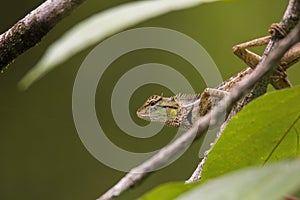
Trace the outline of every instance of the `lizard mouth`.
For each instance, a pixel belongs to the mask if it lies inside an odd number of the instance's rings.
[[[161,115],[157,114],[156,115],[154,114],[149,114],[151,115],[147,114],[140,113],[136,115],[139,117],[139,118],[152,121],[152,120],[155,121],[155,120],[152,119],[161,118]]]
[[[156,117],[154,115],[144,114],[138,114],[138,118],[139,117],[143,119],[148,119],[149,121],[152,117]]]
[[[137,116],[141,118],[149,118],[149,114],[141,113],[137,113]]]
[[[150,115],[138,113],[137,116],[140,117],[148,117]]]

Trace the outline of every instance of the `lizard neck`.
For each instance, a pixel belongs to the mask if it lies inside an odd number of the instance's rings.
[[[180,127],[184,129],[190,129],[200,116],[200,109],[199,100],[196,100],[195,102],[185,106],[182,106],[180,112]]]

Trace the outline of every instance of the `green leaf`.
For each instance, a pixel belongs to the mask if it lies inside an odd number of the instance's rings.
[[[140,200],[150,200],[154,199],[163,200],[169,200],[173,199],[182,200],[205,199],[206,200],[252,200],[266,200],[264,199],[272,200],[283,199],[282,197],[292,194],[298,190],[300,186],[300,160],[288,161],[287,160],[271,164],[268,164],[262,167],[252,167],[236,171],[222,176],[204,183],[200,182],[196,183],[183,185],[182,183],[171,183],[160,186],[140,198]]]
[[[173,11],[189,8],[198,5],[202,3],[218,1],[219,0],[149,0],[145,1],[138,1],[129,3],[119,6],[113,8],[97,14],[83,21],[64,34],[61,38],[54,43],[48,48],[43,56],[35,66],[22,79],[19,84],[20,89],[26,89],[34,82],[51,70],[77,53],[99,42],[105,38],[118,32],[124,29],[144,21],[167,13]]]
[[[234,170],[253,165],[262,165],[268,162],[287,158],[296,157],[300,154],[299,147],[300,115],[300,87],[283,90],[269,93],[258,99],[252,102],[233,118],[227,126],[225,130],[210,152],[203,169],[202,176],[202,181],[216,177]]]
[[[238,171],[207,182],[198,186],[178,197],[177,200],[191,200],[195,199],[216,200],[256,200],[282,200],[284,196],[291,194],[299,189],[300,185],[300,160],[294,161],[282,161],[274,164],[270,164],[263,167],[254,167]]]
[[[152,191],[138,199],[143,200],[154,200],[152,199],[159,200],[164,200],[173,199],[183,193],[187,191],[195,185],[196,184],[191,184],[185,185],[182,183],[167,183],[169,184],[164,184],[156,188]]]

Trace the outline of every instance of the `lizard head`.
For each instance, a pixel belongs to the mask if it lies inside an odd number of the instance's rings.
[[[151,95],[146,101],[137,111],[137,115],[138,117],[147,121],[164,123],[165,125],[178,127],[180,124],[179,116],[180,114],[180,107],[178,103],[174,97],[168,97],[170,98],[160,96],[158,95]]]

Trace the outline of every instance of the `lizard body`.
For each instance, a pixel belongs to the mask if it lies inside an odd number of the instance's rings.
[[[249,67],[229,79],[225,81],[215,88],[207,88],[200,94],[184,95],[180,94],[172,97],[166,97],[155,95],[150,96],[147,100],[137,111],[137,116],[145,120],[150,121],[163,123],[168,126],[179,127],[179,126],[187,129],[192,127],[196,120],[210,111],[212,107],[216,105],[220,100],[226,96],[231,89],[237,84],[248,74],[250,74],[259,62],[261,57],[258,55],[248,50],[249,47],[261,46],[267,44],[270,40],[272,36],[267,36],[234,46],[233,49],[234,54],[243,60]],[[275,89],[282,89],[292,86],[286,76],[286,70],[293,64],[300,60],[300,43],[298,43],[284,55],[279,64],[277,69],[271,77],[271,83]],[[282,28],[279,24],[271,24],[270,33],[275,30],[281,33],[284,37],[285,34]]]
[[[200,94],[179,94],[175,96],[169,97],[165,97],[158,95],[154,95],[150,96],[142,106],[138,109],[137,113],[138,117],[148,121],[151,121],[163,123],[168,126],[179,127],[179,126],[186,129],[191,128],[197,119],[201,116],[203,116],[214,106],[226,95],[227,95],[231,88],[243,79],[246,75],[251,73],[252,69],[251,68],[247,68],[233,77],[225,81],[215,88],[207,88]]]

